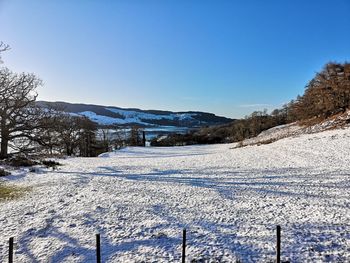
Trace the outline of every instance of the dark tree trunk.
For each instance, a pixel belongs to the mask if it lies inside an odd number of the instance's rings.
[[[67,156],[71,156],[71,153],[69,144],[67,144],[66,147],[66,152]]]
[[[0,155],[0,159],[4,159],[8,157],[8,137],[3,135],[1,137],[1,142]]]
[[[146,138],[145,131],[143,131],[143,145],[145,148],[146,144]]]

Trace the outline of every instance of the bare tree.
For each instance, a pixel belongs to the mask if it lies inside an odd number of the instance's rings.
[[[1,41],[0,44],[0,65],[2,62],[1,57],[1,53],[10,49],[10,46]]]
[[[40,119],[40,127],[33,132],[33,136],[32,141],[38,146],[36,150],[38,152],[44,152],[50,155],[56,154],[60,152],[61,144],[62,144],[59,132],[61,128],[60,125],[63,113],[54,109],[49,107],[45,107],[45,113]]]
[[[125,146],[126,144],[127,139],[127,135],[125,129],[126,128],[122,128],[117,125],[113,125],[115,126],[110,129],[112,129],[111,138],[112,138],[111,143],[113,149],[119,149]]]
[[[80,130],[79,135],[80,140],[79,141],[79,155],[81,156],[88,157],[92,157],[97,155],[98,146],[97,145],[96,140],[97,124],[92,121],[86,117],[82,117],[78,119],[77,119],[79,130]]]
[[[52,152],[52,149],[49,147],[54,147],[61,153],[69,156],[74,155],[78,155],[82,156],[87,157],[95,156],[97,151],[96,138],[97,125],[86,117],[80,116],[73,116],[67,113],[63,112],[55,112],[55,121],[51,118],[48,120],[49,124],[48,126],[49,130],[46,128],[43,129],[44,133],[50,131],[46,137],[46,145],[42,144],[43,146],[47,148]]]
[[[34,130],[40,126],[40,122],[39,122],[41,110],[34,105],[37,97],[36,88],[42,84],[41,80],[37,78],[34,74],[29,74],[25,73],[17,74],[12,72],[6,68],[2,68],[0,71],[0,135],[1,141],[0,154],[0,158],[6,158],[8,154],[9,143],[22,138],[26,138],[31,139]]]
[[[134,146],[139,146],[141,145],[140,132],[139,133],[140,129],[138,126],[132,126],[130,132],[129,141],[129,145]]]
[[[99,129],[98,135],[98,139],[100,143],[101,143],[103,148],[105,152],[108,152],[110,149],[113,143],[112,133],[111,129],[107,128],[101,128],[103,129]]]
[[[56,130],[59,134],[59,137],[60,141],[63,151],[66,155],[70,156],[75,154],[78,146],[79,146],[80,138],[79,134],[80,132],[80,128],[78,125],[78,121],[79,117],[68,115],[70,114],[63,114],[61,118],[58,120]]]

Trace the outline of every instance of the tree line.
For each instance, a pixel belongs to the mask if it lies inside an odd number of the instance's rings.
[[[215,143],[236,142],[256,136],[261,132],[276,126],[296,122],[300,122],[305,125],[324,120],[329,117],[339,113],[345,112],[350,106],[350,64],[346,62],[342,63],[330,62],[325,65],[320,72],[316,73],[313,79],[311,79],[305,88],[304,94],[284,105],[281,108],[273,110],[270,114],[266,110],[260,111],[256,111],[242,119],[236,120],[230,124],[213,127],[204,128],[185,134],[175,134],[161,139],[157,137],[150,143],[155,146],[187,145],[194,144],[208,144]]]
[[[329,63],[324,66],[321,72],[317,73],[315,77],[308,83],[302,96],[298,96],[297,99],[290,103],[290,118],[294,120],[303,120],[315,117],[322,119],[324,119],[340,112],[344,112],[350,107],[350,63]]]

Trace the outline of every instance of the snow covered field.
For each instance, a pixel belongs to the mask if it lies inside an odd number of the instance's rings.
[[[14,236],[16,243],[15,262],[95,262],[95,233],[101,233],[102,254],[103,262],[180,262],[182,228],[188,228],[188,262],[193,259],[203,262],[273,262],[275,246],[275,226],[279,224],[282,228],[282,259],[294,262],[350,262],[350,129],[329,131],[284,139],[271,144],[232,149],[233,144],[166,148],[128,148],[113,154],[107,154],[98,158],[73,158],[59,161],[65,164],[56,171],[44,171],[40,173],[29,173],[22,171],[15,175],[1,179],[9,184],[32,187],[27,195],[19,199],[0,203],[1,210],[0,219],[1,234],[0,247],[0,262],[6,261],[8,237]]]

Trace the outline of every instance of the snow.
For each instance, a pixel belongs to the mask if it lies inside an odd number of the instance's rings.
[[[171,120],[188,120],[193,119],[192,116],[196,115],[195,113],[191,114],[186,113],[182,114],[178,114],[160,115],[141,112],[135,111],[129,111],[120,109],[110,108],[105,108],[108,110],[120,114],[125,118],[116,118],[100,115],[90,111],[84,111],[77,114],[85,116],[91,120],[96,122],[102,125],[121,124],[130,124],[135,123],[143,125],[153,125],[149,123],[142,120],[160,120],[164,119]]]
[[[105,109],[115,113],[117,113],[124,117],[122,118],[115,118],[96,114],[95,112],[89,111],[80,112],[73,115],[82,115],[87,117],[91,120],[96,122],[101,125],[124,124],[130,124],[135,123],[143,125],[153,125],[143,120],[163,120],[161,119],[170,120],[192,120],[196,113],[185,113],[181,114],[181,113],[162,115],[133,111],[111,108],[107,108]],[[169,127],[168,125],[164,127]]]
[[[11,176],[0,179],[7,184],[30,187],[30,191],[23,198],[1,202],[0,224],[2,231],[0,246],[0,261],[5,262],[7,255],[7,239],[15,236],[15,262],[95,262],[95,233],[101,233],[102,262],[180,262],[182,229],[187,228],[188,244],[187,251],[188,261],[197,260],[204,262],[234,262],[239,259],[243,262],[273,262],[275,249],[275,226],[282,225],[282,259],[294,262],[350,262],[350,256],[350,153],[350,129],[339,129],[283,139],[270,144],[232,149],[234,144],[164,148],[142,147],[127,148],[113,153],[106,153],[97,158],[71,158],[58,161],[65,164],[55,171],[47,169],[35,174],[23,169]]]
[[[87,117],[91,120],[96,122],[99,124],[103,125],[122,124],[127,124],[136,123],[144,125],[150,125],[149,123],[143,122],[138,118],[129,118],[123,119],[110,117],[96,114],[96,113],[89,111],[83,111],[85,112],[80,112],[79,114]]]
[[[146,120],[160,120],[164,119],[173,120],[178,119],[180,120],[193,119],[192,117],[196,115],[196,113],[190,113],[192,114],[187,113],[163,114],[154,114],[136,111],[125,110],[121,109],[111,108],[105,108],[108,110],[112,112],[117,113],[123,116],[127,119],[131,119],[140,121],[141,119]]]

